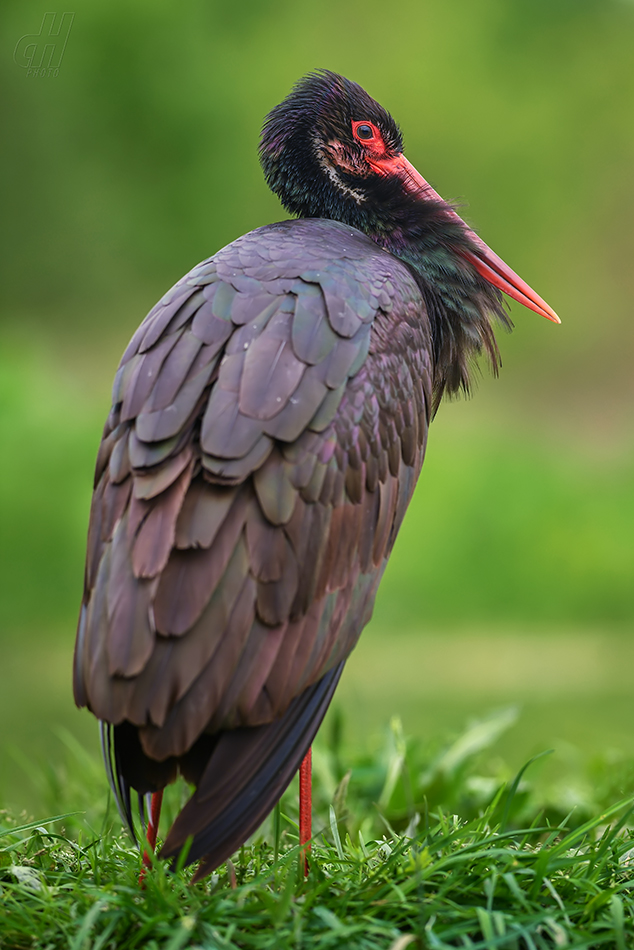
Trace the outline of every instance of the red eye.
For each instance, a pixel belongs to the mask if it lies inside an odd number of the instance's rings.
[[[352,121],[352,128],[354,137],[358,140],[365,143],[373,142],[381,142],[382,138],[378,129],[374,124],[367,121]]]

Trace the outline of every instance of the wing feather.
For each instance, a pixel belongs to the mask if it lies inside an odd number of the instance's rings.
[[[243,530],[252,496],[250,490],[246,488],[237,494],[210,547],[198,549],[173,549],[166,567],[159,577],[154,604],[154,614],[157,631],[165,635],[185,635],[199,617],[225,571],[236,544]]]
[[[138,513],[142,520],[132,539],[132,566],[135,577],[142,578],[151,578],[161,573],[167,564],[171,551],[175,544],[176,524],[185,495],[190,484],[193,464],[193,459],[171,485],[159,495],[154,503],[134,498],[132,504],[147,509]]]

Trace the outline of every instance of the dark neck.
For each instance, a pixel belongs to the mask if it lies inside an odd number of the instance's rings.
[[[464,256],[464,251],[474,251],[474,246],[461,224],[447,217],[448,206],[442,202],[416,202],[393,190],[386,200],[338,208],[338,219],[363,231],[374,241],[406,264],[417,281],[425,302],[432,333],[434,365],[434,412],[444,394],[451,395],[460,391],[469,392],[472,384],[473,364],[482,351],[486,352],[494,374],[498,371],[500,360],[492,325],[492,320],[497,319],[509,329],[512,325],[503,307],[503,298],[498,290],[482,278]],[[389,215],[381,216],[380,209],[390,208]]]
[[[318,166],[312,150],[305,147],[296,154],[276,154],[276,147],[267,141],[261,147],[261,158],[267,181],[289,212],[300,217],[324,217],[355,227],[406,264],[414,275],[424,298],[432,332],[434,367],[434,410],[444,395],[470,390],[473,363],[484,349],[495,374],[500,361],[491,322],[495,317],[508,327],[512,326],[502,306],[502,295],[481,277],[461,252],[475,249],[463,226],[447,214],[450,207],[443,202],[424,201],[404,192],[399,180],[378,176],[358,182],[341,174],[341,184],[357,189],[363,200],[355,200],[345,189],[335,187]]]

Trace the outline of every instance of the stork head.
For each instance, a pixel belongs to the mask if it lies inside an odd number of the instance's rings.
[[[326,217],[350,223],[364,217],[364,211],[374,218],[382,204],[389,217],[390,189],[384,188],[384,178],[372,166],[371,159],[397,155],[403,152],[403,142],[399,128],[388,112],[357,84],[325,69],[305,76],[297,83],[287,98],[270,112],[263,127],[260,151],[261,162],[269,185],[289,211],[304,217]]]
[[[512,325],[502,305],[501,291],[555,323],[561,322],[550,306],[470,229],[451,205],[443,199],[404,156],[402,135],[392,116],[356,83],[322,69],[303,78],[265,120],[259,153],[267,182],[289,212],[305,217],[330,218],[355,227],[410,266],[423,294],[432,332],[435,363],[434,374],[435,406],[443,394],[470,389],[470,362],[485,349],[495,372],[500,361],[492,326],[495,319],[508,326]]]
[[[267,181],[288,211],[303,217],[327,217],[357,227],[406,260],[422,241],[433,247],[434,237],[470,263],[487,282],[553,322],[560,322],[553,309],[479,238],[404,157],[402,135],[393,117],[358,84],[325,69],[305,76],[265,119],[259,153]]]

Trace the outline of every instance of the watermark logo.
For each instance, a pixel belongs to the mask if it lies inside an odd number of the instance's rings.
[[[13,55],[14,61],[18,66],[27,70],[27,76],[35,78],[57,77],[73,23],[75,14],[70,12],[59,14],[47,11],[44,15],[39,32],[35,34],[26,34],[18,40]]]

